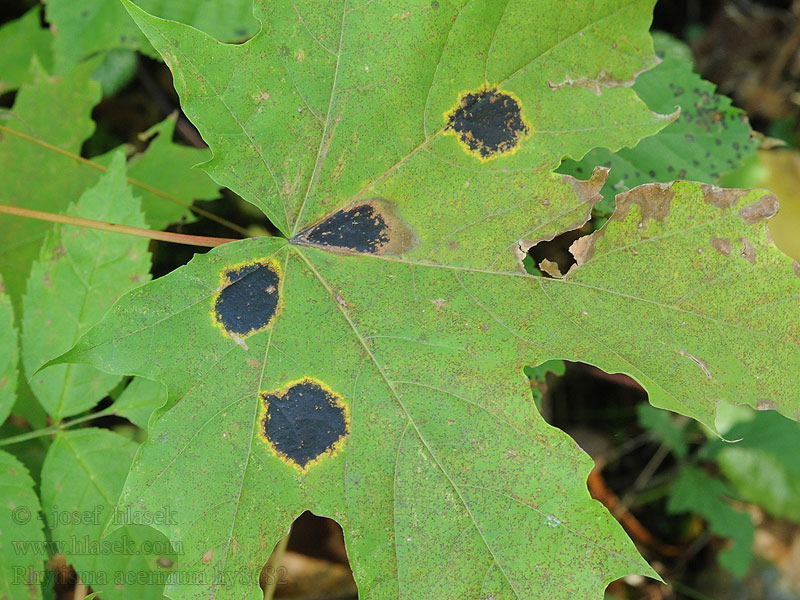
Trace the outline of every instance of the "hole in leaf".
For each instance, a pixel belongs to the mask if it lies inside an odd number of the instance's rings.
[[[312,466],[327,457],[334,457],[342,447],[350,431],[350,417],[349,408],[342,397],[322,382],[307,376],[278,390],[260,393],[262,403],[259,435],[277,457],[304,473]]]
[[[306,510],[293,522],[287,541],[283,540],[277,544],[261,573],[259,580],[260,587],[265,591],[270,584],[274,585],[274,598],[337,599],[357,599],[357,589],[347,556],[342,528],[335,520],[315,515]]]
[[[470,153],[484,160],[489,160],[501,154],[514,151],[518,146],[522,138],[528,134],[531,128],[524,119],[520,101],[509,93],[499,91],[496,87],[486,87],[475,92],[467,93],[462,95],[456,108],[446,115],[447,123],[445,131],[455,133],[464,148]]]
[[[576,262],[575,258],[570,251],[570,246],[578,239],[591,231],[591,223],[586,223],[583,227],[561,233],[550,240],[545,240],[537,243],[529,249],[527,255],[531,260],[523,260],[523,264],[529,274],[541,276],[558,278],[563,277]]]

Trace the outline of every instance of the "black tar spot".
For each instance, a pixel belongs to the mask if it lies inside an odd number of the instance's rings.
[[[364,253],[376,253],[381,246],[389,242],[389,228],[382,214],[372,204],[363,204],[347,209],[338,211],[309,231],[306,238],[309,242],[323,246],[342,248]]]
[[[459,138],[471,151],[476,152],[483,158],[489,158],[494,155],[511,151],[518,145],[521,137],[527,134],[529,130],[522,117],[520,105],[516,99],[509,95],[492,88],[464,94],[458,107],[448,115],[447,129],[455,131]]]
[[[244,337],[267,326],[277,310],[279,303],[279,283],[280,277],[277,271],[271,264],[257,262],[224,271],[224,277],[229,283],[219,294],[216,299],[214,309],[217,320],[227,332]]]
[[[332,450],[337,441],[348,434],[348,423],[343,409],[338,403],[335,395],[312,380],[305,379],[289,387],[283,394],[269,393],[262,393],[261,398],[266,408],[266,416],[262,421],[263,433],[278,452],[303,468],[311,461],[328,451]]]

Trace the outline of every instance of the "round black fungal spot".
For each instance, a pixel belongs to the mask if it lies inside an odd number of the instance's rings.
[[[262,411],[260,436],[281,459],[304,471],[311,465],[327,456],[333,456],[341,447],[350,430],[350,420],[349,409],[341,397],[319,381],[307,377],[289,384],[281,390],[261,393]]]
[[[469,152],[484,160],[488,160],[500,154],[511,152],[519,145],[521,138],[529,133],[530,129],[523,117],[520,102],[509,94],[500,91],[495,87],[482,89],[476,92],[462,95],[458,106],[446,116],[447,122],[445,132],[454,132]]]
[[[243,338],[266,328],[278,310],[280,302],[279,284],[280,280],[280,267],[276,261],[255,261],[224,270],[222,275],[223,283],[222,289],[215,298],[213,311],[215,322],[228,334]]]

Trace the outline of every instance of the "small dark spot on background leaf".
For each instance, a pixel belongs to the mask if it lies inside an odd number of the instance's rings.
[[[447,116],[446,131],[453,131],[468,150],[484,159],[493,158],[500,154],[510,152],[518,146],[521,138],[529,133],[529,128],[523,118],[519,101],[514,97],[495,88],[490,88],[471,93],[467,93],[462,96],[458,106]]]
[[[261,436],[272,448],[280,458],[304,470],[313,462],[337,451],[349,433],[350,417],[343,399],[321,382],[307,377],[290,384],[285,389],[259,394],[262,402]]]

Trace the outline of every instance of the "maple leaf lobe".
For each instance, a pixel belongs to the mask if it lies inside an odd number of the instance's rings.
[[[322,382],[305,376],[302,380],[290,383],[280,390],[261,393],[262,409],[259,436],[279,458],[304,472],[311,466],[324,458],[335,455],[342,446],[350,430],[350,418],[349,409],[342,398]]]
[[[456,108],[446,115],[447,124],[444,132],[452,132],[457,135],[463,147],[470,153],[483,160],[490,160],[501,154],[513,152],[518,146],[522,138],[528,134],[531,128],[526,122],[522,114],[521,102],[509,93],[501,92],[495,87],[486,87],[474,92],[469,92],[462,95]]]
[[[280,307],[280,266],[273,260],[259,260],[223,269],[222,284],[219,292],[215,295],[212,313],[214,323],[229,335],[243,338],[263,330],[269,326]]]

